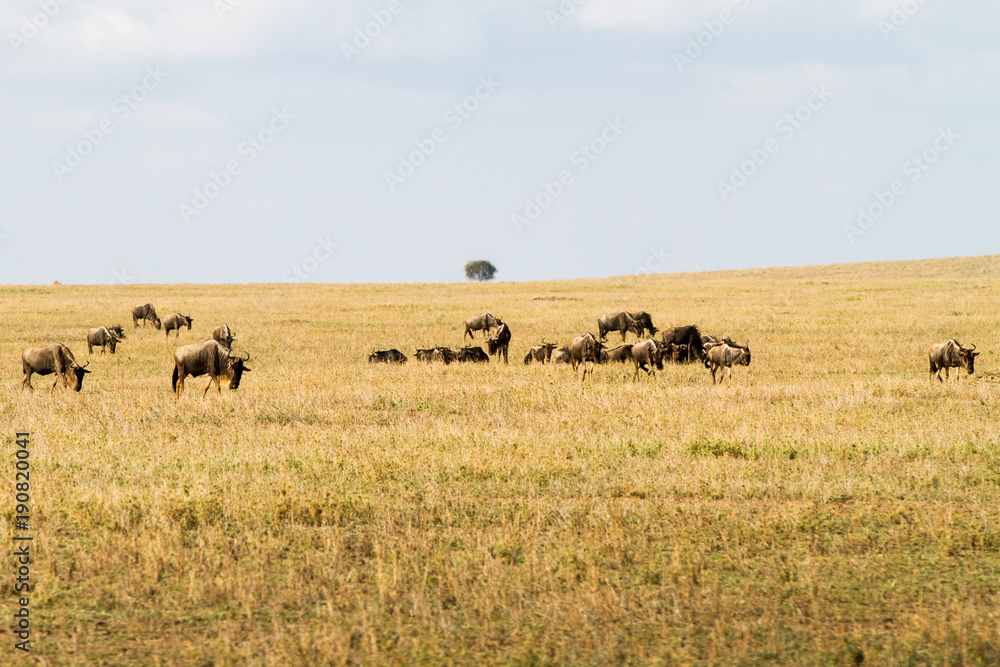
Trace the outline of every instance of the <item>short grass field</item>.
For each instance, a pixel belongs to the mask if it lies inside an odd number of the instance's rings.
[[[234,665],[412,664],[513,665],[998,665],[1000,649],[1000,256],[976,258],[533,283],[430,285],[49,286],[0,288],[0,403],[4,456],[0,500],[3,547],[0,664]],[[633,383],[631,367],[600,365],[582,386],[568,366],[524,366],[527,347],[596,330],[596,317],[619,309],[649,311],[658,327],[696,323],[704,333],[750,342],[754,363],[734,369],[731,385],[713,386],[706,368],[676,365]],[[239,391],[201,395],[207,379],[190,379],[179,402],[170,391],[173,349],[204,340],[225,321],[252,359]],[[32,565],[30,656],[13,650],[14,573],[15,431],[30,431]],[[79,395],[35,375],[33,394],[21,389],[21,351],[59,340],[85,362],[88,327],[124,324],[129,337],[114,356],[95,353]],[[461,344],[464,320],[486,310],[506,320],[513,331],[510,365],[428,365],[414,360],[414,347]],[[928,379],[927,347],[953,337],[978,346],[977,373],[943,384]],[[177,311],[194,316],[194,328],[166,341],[163,332],[132,328],[130,307],[150,300],[162,316]],[[398,348],[411,357],[405,366],[368,365],[371,348]]]

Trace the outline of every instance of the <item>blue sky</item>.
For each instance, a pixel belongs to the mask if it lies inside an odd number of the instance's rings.
[[[357,282],[461,281],[466,260],[492,260],[502,280],[556,279],[735,268],[1000,253],[997,192],[1000,159],[1000,4],[983,1],[861,0],[815,3],[786,0],[725,0],[700,3],[640,0],[345,1],[159,0],[134,1],[10,0],[0,9],[0,283]]]

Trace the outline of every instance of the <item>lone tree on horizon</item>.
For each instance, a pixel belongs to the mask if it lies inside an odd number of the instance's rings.
[[[491,262],[484,260],[475,260],[467,263],[465,267],[465,274],[468,280],[487,281],[492,280],[497,272],[496,268]]]

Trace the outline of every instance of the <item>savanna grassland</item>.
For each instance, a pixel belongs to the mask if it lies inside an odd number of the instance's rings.
[[[4,548],[0,661],[54,664],[425,664],[1000,665],[1000,257],[537,283],[422,285],[0,287],[0,421],[4,426],[3,539],[13,544],[14,431],[31,431],[33,576],[31,658],[15,654],[9,620],[14,608],[12,549]],[[596,330],[597,316],[621,308],[649,310],[658,326],[697,323],[704,332],[750,342],[754,363],[734,370],[731,386],[714,387],[702,366],[669,366],[655,377],[631,381],[632,368],[599,366],[583,387],[568,367],[523,366],[528,345]],[[174,347],[203,340],[227,321],[252,359],[239,391],[201,396],[206,379],[191,379],[180,402],[169,391]],[[34,376],[35,393],[21,391],[20,353],[27,347],[62,340],[84,361],[86,328],[121,322],[129,337],[115,356],[94,354],[80,395]],[[413,347],[461,344],[463,319],[487,310],[507,320],[513,332],[510,366],[425,365],[413,359]],[[944,385],[928,381],[927,347],[952,337],[978,345],[977,374]],[[177,311],[193,315],[195,328],[165,342],[163,332],[131,328],[130,307],[152,301],[162,316]],[[398,347],[412,358],[402,368],[365,363],[375,347]]]

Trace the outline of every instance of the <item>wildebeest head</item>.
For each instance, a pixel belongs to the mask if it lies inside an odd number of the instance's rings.
[[[119,340],[128,338],[123,331],[122,325],[115,325],[110,327],[106,327],[108,330],[116,335]]]
[[[250,355],[248,354],[244,357],[230,357],[231,373],[231,377],[229,385],[229,389],[234,390],[239,387],[242,375],[245,372],[249,372],[253,369],[251,369],[245,365],[250,359]]]
[[[157,331],[162,329],[162,322],[158,316],[156,316],[152,321],[153,325]]]
[[[74,365],[70,369],[75,378],[74,391],[79,392],[81,391],[85,374],[92,372],[84,368],[89,364],[89,360],[84,366]]]
[[[969,374],[974,374],[974,367],[975,357],[981,354],[973,351],[977,348],[974,343],[971,348],[962,347],[959,343],[959,352],[962,362]]]
[[[116,350],[117,345],[120,340],[116,333],[112,330],[108,330],[110,335],[108,339],[108,344],[110,348],[111,353],[114,354]]]
[[[187,328],[191,330],[193,319],[192,317],[188,316],[181,315],[182,320],[183,320],[180,324],[186,324]]]

